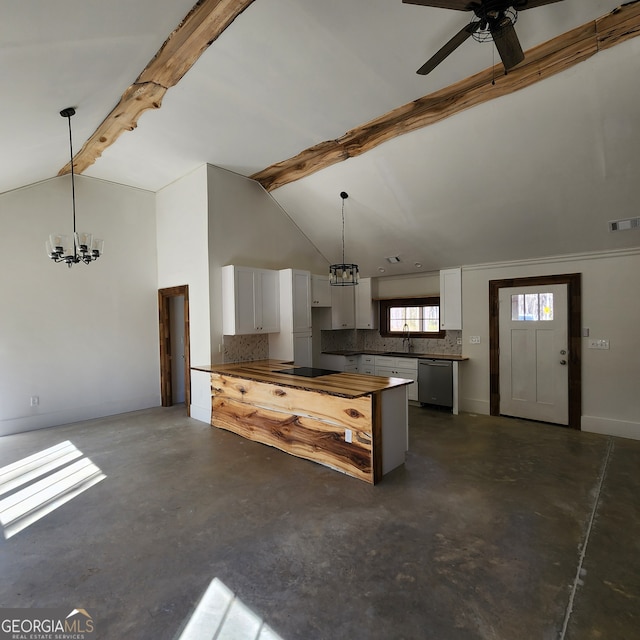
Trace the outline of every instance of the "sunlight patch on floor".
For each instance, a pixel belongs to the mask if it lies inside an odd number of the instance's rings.
[[[218,578],[214,578],[206,590],[194,612],[177,640],[282,640],[262,619],[253,612],[222,582]]]
[[[0,495],[9,494],[0,501],[0,522],[6,540],[105,478],[105,474],[88,458],[84,458],[82,453],[70,441],[65,441],[0,469]]]

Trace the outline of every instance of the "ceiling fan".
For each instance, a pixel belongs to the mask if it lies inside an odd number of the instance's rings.
[[[511,69],[524,60],[524,54],[514,27],[518,11],[558,2],[563,0],[402,0],[404,3],[462,11],[473,11],[477,19],[472,21],[462,29],[452,38],[416,72],[421,75],[425,75],[429,73],[456,49],[471,36],[480,41],[493,39],[506,71]]]

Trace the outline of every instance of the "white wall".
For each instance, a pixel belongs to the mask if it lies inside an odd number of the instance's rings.
[[[583,326],[590,329],[590,338],[609,339],[610,350],[592,350],[587,348],[587,338],[583,339],[582,362],[582,430],[640,439],[640,334],[638,330],[640,315],[640,250],[631,250],[545,260],[463,267],[463,353],[470,360],[460,365],[462,379],[460,398],[461,410],[489,414],[489,331],[488,284],[490,280],[571,273],[582,273]],[[479,345],[468,343],[471,335],[482,337]]]
[[[189,285],[190,362],[192,366],[205,365],[210,363],[209,297],[207,175],[206,164],[157,192],[156,199],[157,248],[158,255],[157,289],[185,285]]]
[[[152,193],[80,176],[76,178],[77,210],[77,228],[105,239],[105,254],[91,265],[78,264],[69,269],[66,265],[53,263],[45,254],[45,240],[50,232],[72,233],[71,191],[70,178],[66,176],[0,195],[0,217],[3,231],[0,235],[0,268],[3,298],[0,315],[0,435],[49,426],[158,405],[160,401],[159,384],[154,197]],[[30,396],[39,396],[39,406],[30,407]]]
[[[378,298],[410,297],[417,296],[439,295],[440,282],[439,281],[439,272],[424,273],[394,276],[382,276],[377,278]]]
[[[256,182],[243,176],[209,165],[208,171],[209,219],[209,259],[211,294],[211,343],[213,347],[212,362],[222,362],[222,354],[218,352],[218,345],[222,343],[221,280],[221,267],[230,264],[276,269],[293,268],[308,270],[314,273],[327,273],[328,264],[318,251],[294,224],[272,197]]]

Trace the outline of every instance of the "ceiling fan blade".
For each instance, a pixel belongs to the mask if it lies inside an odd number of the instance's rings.
[[[513,25],[507,17],[502,20],[495,23],[490,23],[490,30],[495,44],[503,63],[505,70],[509,70],[524,60],[525,57]]]
[[[452,38],[417,71],[417,74],[426,75],[429,73],[462,44],[480,27],[481,21],[476,21],[467,25]]]
[[[545,5],[555,3],[562,1],[563,0],[514,0],[513,4],[514,8],[518,11],[534,8]]]
[[[477,0],[402,0],[403,3],[447,9],[465,11],[470,11],[477,4]]]

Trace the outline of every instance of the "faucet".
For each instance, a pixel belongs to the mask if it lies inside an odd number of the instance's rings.
[[[403,350],[406,342],[407,349],[407,353],[411,351],[411,341],[410,332],[408,324],[405,323],[403,327]]]

